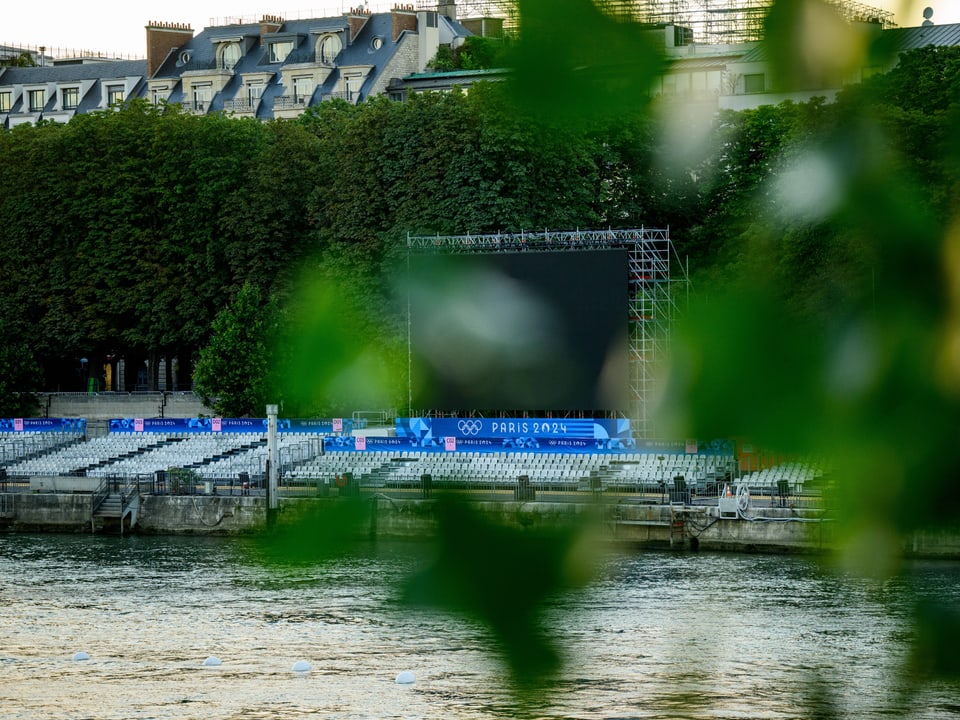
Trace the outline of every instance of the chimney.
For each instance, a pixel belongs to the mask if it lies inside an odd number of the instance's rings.
[[[351,8],[347,16],[349,28],[349,33],[348,44],[352,43],[369,19],[372,12],[362,7],[357,8]]]
[[[181,47],[193,39],[193,30],[189,24],[157,22],[150,21],[146,27],[147,61],[147,78],[152,77],[173,49]]]
[[[413,5],[397,5],[391,10],[392,22],[392,39],[395,43],[404,31],[417,31],[417,19],[414,7]]]
[[[465,28],[477,36],[503,38],[503,18],[482,17],[468,18],[461,21]]]
[[[264,36],[271,33],[279,32],[284,22],[283,17],[272,15],[263,15],[259,23],[260,31],[260,45],[264,47],[265,41]]]
[[[457,21],[457,13],[455,0],[440,0],[438,7],[439,14],[453,21]]]

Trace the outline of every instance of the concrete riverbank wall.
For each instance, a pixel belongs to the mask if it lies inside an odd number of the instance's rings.
[[[470,503],[474,509],[492,523],[533,532],[573,523],[591,523],[595,536],[603,542],[637,548],[794,553],[828,553],[840,549],[842,534],[835,521],[817,511],[799,512],[790,508],[762,508],[763,518],[721,517],[716,507],[636,504],[507,501]],[[150,534],[228,535],[260,532],[267,527],[267,499],[254,496],[190,496],[142,495],[133,524],[122,532]],[[338,503],[353,502],[362,506],[360,534],[383,538],[423,538],[437,532],[436,500],[398,499],[380,495],[355,499],[333,498],[280,498],[276,522],[284,523],[297,516],[297,510],[322,507],[334,511]],[[111,531],[110,525],[92,524],[92,495],[85,493],[46,493],[9,493],[0,495],[0,532],[74,532]],[[960,559],[960,530],[940,529],[915,532],[902,540],[904,556]]]

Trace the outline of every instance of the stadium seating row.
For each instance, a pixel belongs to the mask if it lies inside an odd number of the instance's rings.
[[[436,482],[476,483],[515,483],[521,475],[533,482],[548,485],[661,489],[671,486],[675,478],[682,478],[688,487],[699,492],[716,492],[720,485],[733,481],[761,491],[786,481],[793,492],[801,493],[805,485],[822,478],[828,469],[822,462],[791,462],[738,476],[734,456],[663,453],[551,453],[531,451],[469,452],[438,452],[411,450],[358,452],[322,450],[322,437],[280,433],[278,446],[281,484],[331,484],[349,474],[366,486],[416,485],[427,474]],[[152,475],[161,469],[188,468],[204,479],[235,478],[243,472],[255,479],[266,473],[268,451],[265,434],[256,433],[192,434],[116,433],[87,440],[61,433],[0,434],[0,447],[15,448],[1,458],[10,478],[44,475],[84,475],[94,477],[122,477]]]

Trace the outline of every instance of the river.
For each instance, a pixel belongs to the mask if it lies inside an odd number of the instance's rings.
[[[77,535],[4,535],[0,545],[0,718],[181,719],[403,718],[618,718],[960,718],[956,683],[929,683],[905,700],[900,669],[909,651],[913,603],[927,596],[960,606],[960,564],[913,561],[899,577],[878,581],[839,574],[806,557],[648,552],[605,555],[599,578],[588,587],[553,598],[545,612],[567,659],[562,673],[546,687],[518,699],[483,627],[461,619],[408,608],[397,600],[397,586],[422,558],[414,543],[371,543],[334,562],[312,567],[264,567],[239,550],[245,541],[230,538],[120,537]],[[413,684],[397,684],[397,675],[412,672]],[[298,660],[311,664],[308,672],[292,671]],[[220,658],[220,667],[204,666],[209,657]]]

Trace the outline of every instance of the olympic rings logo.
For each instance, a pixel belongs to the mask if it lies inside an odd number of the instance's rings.
[[[464,435],[478,435],[482,427],[481,421],[477,420],[460,420],[457,426],[460,432]]]

